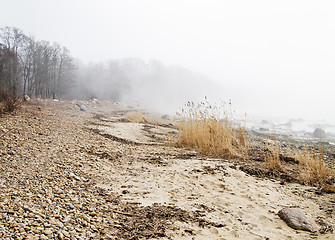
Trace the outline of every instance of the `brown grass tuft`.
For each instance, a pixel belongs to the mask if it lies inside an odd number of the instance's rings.
[[[330,181],[330,180],[335,178],[335,173],[333,169],[328,166],[324,161],[324,142],[321,146],[319,153],[315,153],[317,152],[306,148],[301,151],[297,154],[296,158],[299,162],[300,168],[300,179],[303,183],[308,184],[314,185],[321,186]]]
[[[126,114],[125,119],[126,119],[131,122],[142,123],[147,123],[149,122],[142,112],[140,111],[131,111]]]
[[[220,157],[229,158],[241,157],[245,153],[245,149],[247,145],[245,130],[241,127],[238,131],[233,128],[232,123],[227,113],[224,102],[221,106],[213,106],[207,102],[202,102],[197,105],[192,102],[188,102],[180,115],[182,116],[182,120],[179,125],[179,137],[177,142],[177,146],[182,147],[188,147],[205,154],[212,155]]]
[[[277,142],[276,137],[274,137],[274,139],[273,143],[266,142],[265,147],[266,148],[265,155],[265,161],[268,169],[272,171],[275,171],[282,170],[282,166],[280,160],[280,149],[278,141]]]

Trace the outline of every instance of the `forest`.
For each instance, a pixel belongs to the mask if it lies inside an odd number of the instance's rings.
[[[180,102],[192,98],[196,95],[203,95],[204,88],[212,88],[211,92],[218,88],[214,85],[202,83],[210,81],[208,77],[177,65],[171,66],[166,66],[156,59],[147,61],[137,58],[112,59],[95,63],[91,62],[87,64],[72,56],[67,48],[56,42],[52,43],[45,40],[38,40],[34,37],[26,35],[22,30],[14,27],[2,27],[0,31],[0,87],[17,96],[25,96],[43,98],[72,99],[91,99],[96,98],[117,101],[126,100],[152,104],[155,98],[155,103],[168,102]],[[185,91],[188,87],[189,91]]]

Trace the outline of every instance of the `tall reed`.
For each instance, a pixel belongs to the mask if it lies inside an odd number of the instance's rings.
[[[178,146],[191,148],[205,154],[226,158],[233,158],[244,155],[247,144],[247,140],[245,130],[241,127],[237,130],[233,128],[231,115],[232,115],[231,111],[227,110],[227,104],[223,102],[219,105],[212,105],[207,101],[196,104],[193,102],[188,102],[185,107],[179,115],[183,118],[179,125],[179,137],[177,143]],[[229,108],[231,105],[229,102]]]

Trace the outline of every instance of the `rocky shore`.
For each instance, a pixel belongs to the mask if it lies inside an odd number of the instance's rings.
[[[117,103],[92,101],[85,103],[85,111],[80,109],[82,104],[78,102],[30,100],[15,115],[4,115],[0,119],[0,239],[217,239],[334,239],[333,231],[335,202],[332,194],[320,193],[316,187],[304,186],[292,181],[260,174],[252,174],[250,162],[244,164],[237,161],[228,161],[200,156],[195,152],[170,146],[177,131],[170,124],[133,123],[125,120],[126,113],[132,109]],[[298,207],[304,210],[311,221],[314,231],[310,232],[295,230],[286,225],[277,214],[284,207]]]

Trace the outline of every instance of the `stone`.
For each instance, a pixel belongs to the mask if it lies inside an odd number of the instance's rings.
[[[25,95],[24,98],[25,101],[29,101],[30,99],[31,98],[27,95]]]
[[[60,228],[64,228],[64,224],[62,222],[58,221],[57,220],[56,225]]]
[[[44,234],[40,235],[40,240],[47,240],[49,238],[45,235]]]
[[[278,212],[278,216],[284,221],[285,221],[287,225],[294,229],[298,230],[302,230],[312,232],[313,230],[313,228],[309,220],[306,215],[301,209],[297,208],[283,208]]]
[[[313,136],[316,138],[326,138],[326,134],[325,130],[324,130],[320,128],[316,128],[313,133]]]
[[[87,109],[85,105],[83,103],[80,107],[81,112],[82,111],[86,111]]]
[[[178,134],[179,132],[179,131],[174,129],[174,130],[171,131],[172,134]]]
[[[64,236],[62,232],[59,232],[58,234],[58,238],[62,240],[63,238],[64,240]]]
[[[46,229],[42,232],[46,235],[51,235],[53,233],[51,229]]]
[[[69,237],[70,235],[70,233],[64,230],[61,231],[61,232],[64,236]]]
[[[69,172],[69,177],[70,179],[74,179],[78,181],[81,181],[81,178],[76,175],[75,174],[71,172],[70,174]]]

